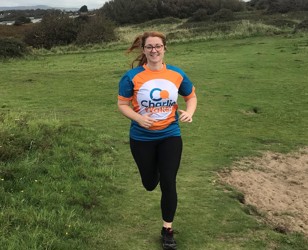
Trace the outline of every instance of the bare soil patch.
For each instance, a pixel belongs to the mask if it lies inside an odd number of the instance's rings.
[[[260,214],[264,215],[264,219],[269,223],[277,230],[283,232],[299,232],[308,237],[308,148],[304,148],[297,152],[288,154],[283,154],[267,152],[261,157],[245,158],[238,162],[235,162],[231,170],[220,174],[221,180],[228,185],[232,186],[244,195],[244,203],[254,206]]]

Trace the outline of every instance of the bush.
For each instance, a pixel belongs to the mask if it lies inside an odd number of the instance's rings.
[[[25,36],[25,42],[30,45],[36,48],[40,48],[51,49],[52,47],[72,44],[75,43],[81,45],[93,43],[109,42],[116,39],[115,31],[115,25],[110,21],[101,15],[90,16],[86,15],[79,16],[78,18],[71,18],[66,14],[55,12],[44,17],[41,23],[34,27],[32,31]]]
[[[193,13],[192,17],[188,19],[188,22],[199,22],[208,20],[209,18],[208,14],[206,9],[200,9],[198,10],[194,13]]]
[[[308,19],[304,20],[295,27],[295,31],[306,31],[307,33],[308,29]]]
[[[26,23],[31,23],[31,19],[27,17],[23,16],[21,16],[17,18],[14,24],[14,25],[18,26],[19,25],[28,24]]]
[[[26,45],[26,44],[19,40],[10,38],[0,38],[0,58],[10,58],[23,57],[28,51]]]
[[[116,38],[115,31],[115,27],[114,23],[107,19],[103,16],[102,15],[98,15],[98,16],[91,17],[87,23],[83,24],[77,36],[76,43],[81,45],[97,43],[105,42],[109,42],[115,40]]]
[[[27,44],[36,48],[44,48],[49,49],[54,46],[61,45],[67,45],[71,43],[76,40],[78,30],[78,26],[77,26],[75,21],[66,14],[58,13],[59,12],[54,12],[43,17],[42,22],[37,25],[33,30],[26,35],[24,40]]]
[[[267,21],[265,21],[265,24],[270,25],[271,25],[281,28],[290,27],[288,28],[293,28],[295,27],[297,23],[295,21],[283,19],[271,19]]]
[[[230,21],[234,20],[234,15],[232,11],[233,10],[227,9],[223,9],[225,8],[221,9],[217,12],[213,14],[211,19],[214,21],[218,22],[219,21]]]

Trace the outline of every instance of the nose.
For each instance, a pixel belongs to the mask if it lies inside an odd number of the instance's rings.
[[[150,51],[151,53],[153,50],[154,48],[157,53],[159,51],[155,48],[157,47],[152,47]]]

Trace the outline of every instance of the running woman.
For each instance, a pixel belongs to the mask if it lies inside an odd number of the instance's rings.
[[[131,120],[130,135],[130,149],[139,171],[144,188],[149,191],[153,191],[159,183],[161,191],[161,208],[163,223],[161,234],[163,249],[176,249],[176,242],[174,239],[172,226],[177,206],[176,176],[180,165],[182,150],[182,141],[179,122],[186,122],[191,123],[197,104],[197,100],[194,86],[187,76],[180,68],[167,64],[163,61],[166,50],[166,39],[165,35],[159,32],[145,32],[134,40],[131,46],[128,50],[129,53],[136,49],[140,51],[140,55],[132,62],[132,69],[126,72],[122,77],[119,83],[118,103],[118,107],[121,113]],[[186,104],[186,110],[178,109],[177,99],[179,95],[183,96]],[[136,61],[138,65],[134,67]]]

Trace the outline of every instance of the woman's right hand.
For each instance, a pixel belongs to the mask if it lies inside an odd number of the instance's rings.
[[[158,121],[157,120],[153,118],[149,117],[153,114],[151,113],[147,113],[143,115],[140,115],[140,117],[137,121],[140,126],[144,128],[148,129],[153,126],[154,122]]]

